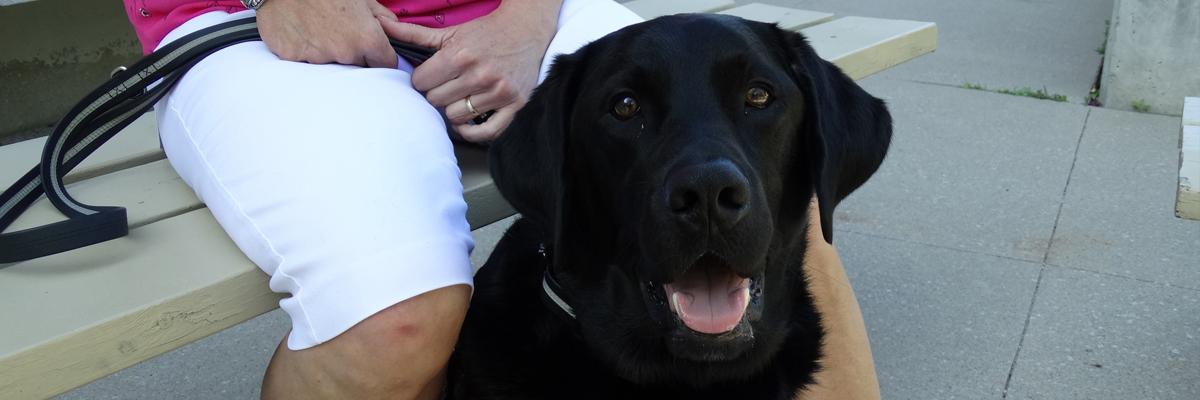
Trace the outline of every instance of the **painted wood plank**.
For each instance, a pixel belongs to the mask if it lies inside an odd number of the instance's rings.
[[[73,197],[87,204],[107,206],[119,206],[126,207],[128,221],[133,228],[204,207],[192,191],[174,171],[165,159],[154,162],[71,184],[67,186]],[[65,219],[44,197],[34,203],[27,212],[17,219],[9,229],[13,231],[43,225]]]
[[[937,26],[933,23],[902,20],[894,20],[859,17],[846,17],[801,30],[820,56],[836,64],[853,79],[860,79],[936,49]]]
[[[795,9],[757,3],[752,3],[721,11],[718,14],[732,15],[750,20],[771,23],[775,23],[783,29],[792,30],[797,30],[832,20],[834,14],[812,11]]]
[[[1181,137],[1180,158],[1180,183],[1176,192],[1175,203],[1175,215],[1184,219],[1200,221],[1200,123],[1193,125],[1188,125],[1187,115],[1189,111],[1188,107],[1195,107],[1191,110],[1196,117],[1200,117],[1200,101],[1184,102],[1183,114],[1184,118],[1180,133]],[[1200,99],[1195,97],[1189,97],[1189,101],[1193,98]]]
[[[662,16],[680,13],[694,13],[715,12],[736,6],[733,0],[636,0],[621,4],[643,18],[648,20]]]
[[[204,207],[191,189],[175,172],[165,159],[70,184],[68,188],[73,197],[85,203],[96,205],[112,205],[126,207],[131,229],[140,226]],[[485,149],[473,146],[460,145],[455,148],[461,171],[465,197],[468,203],[468,220],[473,230],[515,213],[498,192],[487,170]],[[29,210],[15,221],[8,231],[14,231],[58,221],[64,218],[46,199],[41,198]]]
[[[0,393],[0,398],[42,398],[57,394],[211,334],[277,307],[279,296],[267,290],[267,277],[235,248],[205,208],[133,230],[129,236],[82,249],[0,268],[0,316],[5,330],[0,337]]]
[[[1200,97],[1185,97],[1184,107],[1182,115],[1182,124],[1192,126],[1200,126]]]
[[[69,183],[130,167],[164,159],[157,136],[157,125],[153,113],[147,113],[98,149],[64,179]],[[6,145],[0,147],[0,184],[5,188],[38,163],[46,138],[42,137]]]
[[[0,321],[20,321],[6,324],[5,334],[0,336],[0,370],[22,372],[0,374],[0,398],[46,397],[70,389],[221,330],[276,307],[278,296],[270,292],[265,277],[234,245],[164,159],[159,161],[71,184],[70,189],[79,199],[98,204],[126,206],[133,229],[128,237],[32,261],[0,266]],[[469,201],[468,219],[473,230],[514,213],[498,193],[486,170],[486,152],[480,148],[461,146],[455,148],[463,171],[464,195]],[[62,219],[44,199],[13,225],[17,229]]]

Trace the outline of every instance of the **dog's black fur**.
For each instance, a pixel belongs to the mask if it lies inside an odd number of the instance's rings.
[[[802,271],[810,198],[817,197],[825,240],[830,241],[834,206],[873,174],[884,158],[891,137],[891,120],[883,102],[869,95],[833,65],[819,58],[800,34],[730,16],[677,15],[630,26],[558,59],[549,76],[490,151],[492,174],[503,195],[523,216],[504,236],[476,278],[476,289],[450,371],[452,399],[787,399],[808,384],[819,367],[822,328]],[[721,264],[737,275],[755,279],[753,301],[738,326],[726,334],[708,335],[689,330],[668,308],[662,287],[702,262]],[[574,321],[542,299],[542,279],[548,268],[578,316]],[[769,92],[770,100],[763,108],[753,106],[746,93],[756,87]],[[613,105],[629,97],[641,108],[627,119]],[[679,187],[698,188],[692,195],[678,196]]]

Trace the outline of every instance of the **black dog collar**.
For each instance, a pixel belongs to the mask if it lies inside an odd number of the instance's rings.
[[[546,270],[542,281],[543,295],[544,300],[555,306],[564,313],[571,319],[575,319],[575,314],[573,308],[558,294],[562,289],[550,274],[549,270]]]
[[[551,268],[552,264],[546,248],[544,244],[539,244],[538,251],[543,260],[545,267],[542,282],[542,298],[550,308],[558,310],[563,317],[570,321],[574,321],[576,317],[573,307],[566,301],[566,297],[559,293],[563,293],[563,289],[553,277],[551,273]]]

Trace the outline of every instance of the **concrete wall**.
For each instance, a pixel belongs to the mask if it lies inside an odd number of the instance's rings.
[[[1134,101],[1144,101],[1153,113],[1180,115],[1184,97],[1200,95],[1200,0],[1116,0],[1114,7],[1102,78],[1100,99],[1106,107],[1130,110]]]
[[[40,0],[23,2],[8,0],[0,4],[0,139],[18,132],[53,124],[76,102],[106,79],[113,68],[136,61],[140,56],[140,47],[126,17],[120,0]]]

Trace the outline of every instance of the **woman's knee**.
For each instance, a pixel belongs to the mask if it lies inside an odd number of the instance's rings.
[[[470,300],[471,288],[466,285],[455,285],[429,291],[400,302],[373,315],[349,330],[348,334],[363,335],[363,340],[384,345],[407,347],[419,350],[439,351],[452,349],[456,340]]]
[[[454,285],[430,291],[398,303],[371,316],[340,335],[322,344],[303,350],[290,350],[281,342],[264,377],[263,398],[419,398],[423,394],[436,393],[441,375],[453,350],[469,301],[471,290],[468,285]]]

